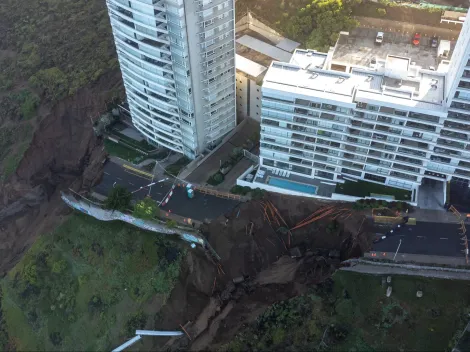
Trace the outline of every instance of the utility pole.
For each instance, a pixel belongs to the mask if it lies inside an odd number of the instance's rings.
[[[398,246],[395,254],[393,259],[394,261],[396,257],[402,242],[402,239],[399,240],[399,245]]]

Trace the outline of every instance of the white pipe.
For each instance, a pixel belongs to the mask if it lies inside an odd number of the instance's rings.
[[[183,332],[179,331],[163,331],[143,330],[136,330],[136,335],[140,335],[157,336],[178,336],[183,335]]]
[[[125,343],[119,346],[113,350],[111,351],[114,352],[118,352],[122,351],[126,348],[132,345],[136,342],[140,340],[142,336],[138,335],[133,338],[129,340]]]

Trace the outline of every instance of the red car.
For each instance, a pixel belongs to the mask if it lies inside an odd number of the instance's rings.
[[[415,33],[414,37],[413,35],[412,44],[415,46],[419,46],[421,37],[421,34],[419,33]]]

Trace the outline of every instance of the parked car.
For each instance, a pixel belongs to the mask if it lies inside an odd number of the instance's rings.
[[[384,32],[377,32],[376,38],[375,41],[376,44],[381,45],[383,41],[384,36]]]
[[[433,48],[437,48],[438,46],[438,38],[437,36],[433,36],[431,39],[431,47]]]
[[[421,37],[421,34],[419,33],[415,33],[412,40],[412,44],[415,46],[419,46]]]

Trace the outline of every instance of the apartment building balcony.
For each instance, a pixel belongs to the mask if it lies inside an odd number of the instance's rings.
[[[461,152],[449,149],[441,148],[436,146],[435,148],[434,146],[434,153],[446,155],[452,156],[461,157]]]
[[[418,142],[406,139],[403,139],[400,141],[400,145],[402,145],[417,148],[422,149],[429,150],[429,144],[427,143]]]
[[[373,124],[365,123],[360,121],[354,120],[352,120],[351,123],[352,126],[361,128],[373,130],[374,129],[374,125]]]
[[[367,138],[371,138],[372,137],[372,133],[366,132],[361,131],[356,129],[350,128],[349,127],[349,132],[351,135],[363,137]]]
[[[400,172],[395,171],[391,171],[390,174],[390,176],[400,178],[406,180],[417,181],[417,176],[407,174]]]
[[[455,174],[465,176],[470,177],[470,171],[458,169],[455,169]]]
[[[470,112],[461,112],[449,111],[447,119],[447,121],[464,122],[464,121],[470,123]]]
[[[401,161],[409,164],[413,164],[421,166],[423,165],[423,161],[421,160],[416,159],[412,158],[404,157],[405,156],[396,155],[394,160],[399,161]]]
[[[451,131],[444,129],[442,129],[440,134],[442,137],[446,137],[453,139],[461,140],[465,141],[469,141],[469,139],[470,139],[466,133],[457,132]],[[448,140],[447,138],[445,139]]]
[[[451,148],[460,149],[460,150],[465,149],[465,144],[460,142],[453,141],[447,140],[440,138],[438,138],[437,143],[439,145]]]
[[[386,126],[376,124],[378,125],[375,126],[375,130],[387,133],[388,134],[393,134],[400,135],[402,134],[402,130]]]
[[[366,161],[366,157],[354,155],[354,154],[347,153],[343,153],[342,157],[350,160],[361,161],[359,162],[364,162]]]
[[[205,5],[203,0],[193,0],[194,2],[194,3],[198,5],[199,9],[197,12],[202,12],[202,11],[217,7],[218,5],[223,4],[223,3],[228,0],[215,0],[208,2]]]
[[[367,158],[366,160],[366,164],[370,164],[389,168],[392,164],[392,162],[384,161],[377,159],[371,158]]]
[[[451,130],[456,132],[467,131],[470,133],[470,124],[467,124],[463,123],[446,120],[444,123],[444,128],[448,130]],[[469,122],[470,123],[470,119]]]
[[[436,133],[436,126],[426,125],[428,124],[419,123],[411,121],[407,121],[405,126],[412,129],[422,130],[423,131]]]

